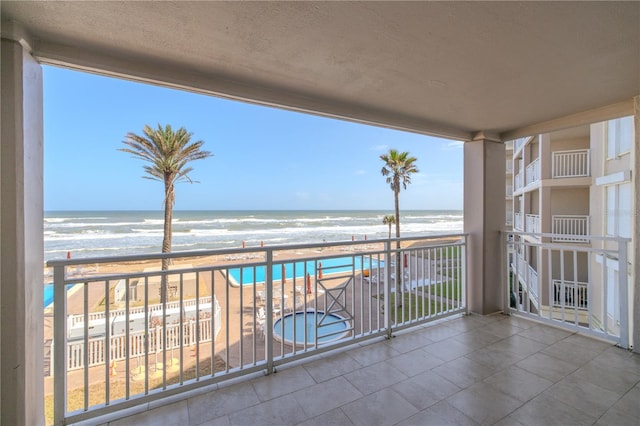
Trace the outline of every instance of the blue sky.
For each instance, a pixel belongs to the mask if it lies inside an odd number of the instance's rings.
[[[458,142],[265,107],[52,67],[44,66],[45,210],[162,210],[163,184],[143,178],[142,162],[119,150],[128,131],[141,134],[144,125],[171,124],[175,129],[183,126],[193,133],[193,140],[205,140],[204,149],[213,152],[213,157],[193,162],[191,178],[199,183],[177,185],[175,210],[288,210],[393,209],[393,194],[380,172],[383,163],[378,157],[392,148],[409,152],[417,158],[418,173],[413,175],[411,184],[400,196],[400,209],[462,209],[463,153],[462,144]]]

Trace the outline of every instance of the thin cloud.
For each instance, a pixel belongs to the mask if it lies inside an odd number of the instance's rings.
[[[367,174],[367,171],[362,169],[361,169],[354,171],[354,174],[357,175],[363,175]]]
[[[375,145],[370,148],[372,151],[383,152],[388,150],[389,149],[388,145],[382,144],[378,145]]]
[[[460,141],[451,141],[444,145],[442,146],[442,150],[447,150],[462,149],[464,145],[464,142]]]

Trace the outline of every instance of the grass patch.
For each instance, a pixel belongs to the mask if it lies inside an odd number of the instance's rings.
[[[395,322],[402,323],[441,313],[459,307],[453,301],[442,298],[430,289],[430,293],[425,291],[425,287],[420,287],[409,292],[404,292],[402,302],[399,308],[396,307],[396,293],[391,293],[390,308],[390,319]],[[372,297],[384,300],[384,295],[373,295]],[[450,287],[447,291],[452,291]],[[434,296],[438,297],[434,300]]]
[[[84,408],[84,401],[85,395],[84,388],[68,389],[67,396],[67,401],[68,411],[71,412]],[[89,407],[99,405],[104,403],[106,387],[104,383],[97,383],[89,386],[88,392],[89,398]],[[110,383],[110,400],[113,401],[124,398],[126,393],[126,383],[124,378],[120,377],[114,378]],[[47,425],[52,425],[54,420],[53,394],[45,395],[45,419]],[[138,381],[130,380],[129,387],[130,396],[140,395],[144,394],[144,380]],[[208,375],[211,375],[211,363],[210,358],[200,361],[200,377],[204,378]],[[149,390],[163,388],[162,376],[155,378],[149,378]],[[196,378],[196,371],[195,364],[183,372],[183,381],[190,380]],[[223,359],[216,355],[214,362],[214,368],[216,372],[223,371],[227,368]],[[167,372],[167,385],[179,383],[179,372],[173,373]]]

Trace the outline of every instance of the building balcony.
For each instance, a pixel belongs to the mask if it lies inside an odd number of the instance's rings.
[[[456,235],[397,239],[401,247],[388,240],[266,247],[91,259],[72,259],[48,262],[53,269],[54,303],[46,308],[45,340],[50,343],[46,363],[49,367],[49,376],[45,378],[46,406],[54,413],[48,420],[58,424],[88,421],[135,406],[257,372],[270,373],[290,363],[346,345],[358,345],[370,340],[466,311],[466,235]],[[168,270],[160,270],[161,260],[169,256],[173,263]]]
[[[540,216],[536,214],[526,214],[525,232],[532,233],[540,233]]]
[[[524,228],[523,213],[517,211],[514,215],[514,229],[520,231],[524,231],[525,229]]]
[[[589,215],[552,215],[552,233],[554,234],[553,241],[554,242],[588,243],[589,227]]]
[[[581,150],[555,151],[552,154],[552,179],[562,178],[585,177],[590,176],[590,149],[583,149]]]
[[[540,169],[540,159],[538,158],[525,167],[525,182],[526,186],[531,185],[541,180]]]
[[[310,422],[349,424],[450,422],[493,424],[503,420],[527,424],[552,423],[563,417],[590,423],[603,416],[628,416],[628,391],[640,383],[640,375],[630,376],[615,370],[640,366],[640,358],[613,346],[617,338],[602,330],[565,322],[565,309],[585,295],[565,289],[564,303],[559,306],[566,331],[514,316],[466,316],[466,239],[464,235],[402,239],[400,249],[387,240],[170,254],[175,264],[166,272],[147,266],[141,271],[125,271],[127,262],[148,264],[168,255],[52,261],[55,299],[65,303],[53,303],[53,343],[50,362],[52,374],[44,379],[55,414],[54,423],[107,422],[112,425],[147,423],[201,424],[205,422],[287,424]],[[599,382],[592,363],[598,356],[603,364],[611,357],[618,362],[604,367],[613,374],[615,398],[604,390],[607,403],[588,413],[580,409],[584,401],[566,396]],[[528,300],[538,305],[546,293],[536,271],[517,254],[519,270],[523,272]],[[611,340],[608,344],[575,334],[580,329]],[[518,244],[519,239],[507,239],[508,249]],[[581,346],[579,360],[573,352]],[[402,307],[394,302],[401,296]]]

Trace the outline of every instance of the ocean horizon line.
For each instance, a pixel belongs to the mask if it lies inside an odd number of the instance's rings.
[[[263,209],[259,208],[257,209],[174,209],[173,212],[340,212],[344,211],[351,212],[374,212],[389,211],[393,214],[393,208],[389,209],[379,208],[381,209],[317,209]],[[44,209],[44,213],[77,212],[164,212],[164,209],[63,209]],[[464,209],[455,209],[439,208],[437,209],[401,209],[400,214],[404,211],[419,211],[436,212],[440,211],[453,212],[462,212]]]

